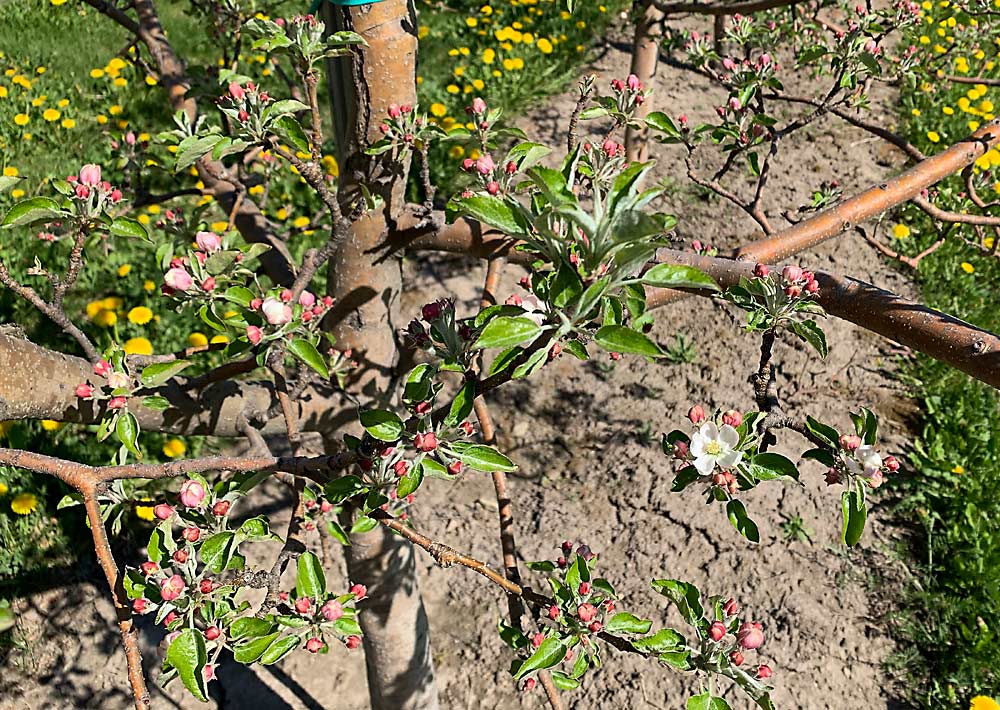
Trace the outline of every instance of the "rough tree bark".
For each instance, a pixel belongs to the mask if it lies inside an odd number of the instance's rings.
[[[349,385],[363,403],[382,402],[390,395],[398,351],[396,335],[400,326],[401,265],[398,257],[381,257],[378,250],[405,206],[405,188],[409,162],[387,154],[376,159],[365,155],[363,149],[381,136],[378,129],[391,104],[416,105],[416,18],[405,0],[389,0],[371,5],[337,8],[327,5],[328,27],[356,31],[368,43],[349,58],[331,61],[329,76],[341,166],[341,193],[350,201],[359,183],[384,200],[384,206],[355,220],[349,233],[329,261],[328,292],[336,300],[329,319],[338,348],[350,348],[362,374]],[[351,580],[368,585],[370,597],[361,616],[371,705],[376,710],[436,710],[438,704],[427,619],[417,582],[413,546],[381,525],[373,532],[354,535],[346,554]]]

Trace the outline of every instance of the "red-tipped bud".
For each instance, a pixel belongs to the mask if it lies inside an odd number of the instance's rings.
[[[203,579],[199,584],[199,591],[203,594],[209,594],[214,590],[214,585],[211,579]]]
[[[705,411],[701,405],[695,405],[689,409],[687,416],[692,423],[697,425],[704,422],[707,419]]]
[[[213,515],[220,517],[227,515],[230,509],[231,505],[230,501],[219,501],[213,505],[212,510]]]
[[[417,433],[414,439],[414,445],[419,451],[428,452],[435,450],[438,444],[435,434],[432,432],[428,432],[424,433]]]
[[[317,653],[324,647],[324,643],[320,638],[313,637],[308,639],[305,645],[306,650],[311,653]]]
[[[298,613],[303,615],[311,613],[311,599],[308,597],[303,597],[296,600],[294,604],[294,608]]]
[[[768,266],[764,264],[759,263],[755,265],[753,272],[754,276],[760,278],[768,278],[770,271]]]
[[[887,456],[883,462],[885,466],[889,471],[893,472],[897,472],[900,468],[900,464],[896,458],[892,456]]]
[[[782,277],[789,282],[798,282],[802,277],[803,271],[799,266],[789,265],[783,268],[782,273]]]
[[[759,624],[755,624],[744,622],[740,627],[737,634],[738,641],[741,647],[747,650],[753,650],[759,648],[764,642],[764,635]]]
[[[537,648],[542,644],[545,639],[544,633],[538,632],[533,635],[531,639],[531,643],[532,647]]]
[[[736,410],[729,410],[723,413],[722,418],[723,423],[733,427],[738,427],[743,421],[743,417],[742,413]]]
[[[559,619],[561,615],[561,609],[556,605],[551,605],[548,609],[547,614],[549,619],[554,621]]]
[[[589,582],[582,582],[579,586],[578,590],[579,594],[585,596],[591,593],[592,589],[592,584]]]
[[[589,624],[589,630],[594,633],[597,633],[601,631],[603,627],[602,622],[597,619]]]
[[[756,677],[759,679],[764,680],[768,679],[772,677],[773,673],[772,669],[767,665],[760,665],[757,670]]]
[[[855,451],[861,446],[862,442],[861,438],[856,435],[849,435],[845,434],[840,436],[839,443],[842,448],[848,451]]]
[[[583,603],[577,607],[577,615],[580,620],[586,623],[592,622],[597,615],[598,611],[597,607],[589,603]]]
[[[744,657],[742,653],[738,651],[735,651],[730,654],[729,658],[732,664],[736,666],[742,665],[744,661]]]
[[[146,598],[138,598],[133,601],[132,606],[133,611],[138,614],[144,614],[148,606],[149,602]]]
[[[354,595],[356,601],[359,601],[365,598],[367,594],[367,586],[360,584],[355,584],[349,589],[350,593]]]
[[[360,637],[355,635],[351,635],[345,640],[345,644],[347,648],[352,650],[356,649],[360,646],[362,641]]]
[[[723,605],[723,610],[725,614],[729,616],[733,616],[739,613],[739,606],[733,598],[729,598]]]
[[[209,626],[205,631],[205,638],[210,641],[217,639],[221,635],[221,631],[218,627],[214,626]]]
[[[187,561],[189,556],[187,551],[183,549],[177,549],[172,555],[173,561],[179,564],[183,564]]]
[[[715,621],[710,627],[708,631],[708,636],[714,641],[719,642],[726,634],[726,627],[719,621]]]
[[[449,474],[454,475],[458,475],[462,470],[463,465],[461,461],[456,460],[450,464],[447,468]]]

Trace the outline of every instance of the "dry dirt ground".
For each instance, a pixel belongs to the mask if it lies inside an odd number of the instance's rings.
[[[510,483],[522,560],[551,558],[562,539],[583,540],[600,553],[602,570],[625,596],[624,606],[659,623],[684,624],[647,585],[652,578],[675,577],[695,582],[704,592],[735,596],[766,631],[764,655],[774,667],[775,701],[780,708],[892,708],[893,686],[879,664],[893,648],[879,615],[892,591],[892,563],[887,553],[897,537],[877,512],[859,548],[848,553],[839,544],[839,491],[827,490],[817,464],[804,465],[803,486],[770,484],[749,495],[748,506],[762,530],[762,544],[751,546],[736,534],[719,508],[706,506],[699,492],[669,493],[673,465],[659,450],[658,434],[682,425],[690,404],[747,409],[754,403],[747,378],[756,361],[758,340],[741,332],[737,318],[723,307],[701,299],[672,304],[661,312],[653,335],[667,344],[680,332],[697,345],[695,362],[654,364],[635,358],[582,365],[568,356],[558,359],[530,381],[506,386],[491,399],[503,449],[521,465]],[[129,708],[122,670],[125,666],[104,588],[82,583],[37,596],[18,605],[30,652],[14,656],[2,677],[2,708]],[[543,695],[517,693],[505,671],[511,659],[494,630],[505,599],[481,578],[461,568],[439,569],[420,555],[420,580],[429,613],[442,707],[453,709],[541,707]],[[890,373],[895,353],[871,334],[847,323],[825,322],[832,353],[822,362],[798,343],[783,341],[776,350],[779,392],[790,414],[810,414],[847,428],[847,408],[866,404],[882,416],[888,451],[900,451],[906,411]],[[274,667],[248,670],[232,662],[219,668],[220,708],[367,708],[362,656],[340,649],[325,657],[298,653]],[[881,146],[856,130],[823,121],[791,139],[775,169],[768,203],[774,214],[804,204],[821,180],[837,177],[847,194],[872,185],[894,169]],[[494,494],[487,475],[467,475],[457,484],[428,480],[412,517],[418,530],[500,567]],[[691,680],[674,671],[608,650],[604,668],[587,676],[582,688],[564,697],[573,708],[678,709],[694,689]],[[729,247],[744,242],[754,226],[732,207],[688,189],[677,151],[656,148],[657,176],[676,184],[665,205],[680,216],[679,235]],[[456,259],[437,258],[407,264],[416,284],[405,296],[404,312],[415,312],[425,300],[455,294],[464,312],[473,313],[483,272]],[[828,243],[802,259],[807,267],[847,273],[906,294],[910,287],[853,233]],[[694,122],[713,111],[710,95],[699,78],[662,64],[655,99],[657,108],[685,107]],[[564,144],[563,122],[575,97],[569,90],[520,122],[533,137]],[[627,74],[628,55],[611,47],[592,64],[602,83]],[[177,686],[153,694],[156,709],[201,707]],[[781,526],[797,516],[812,533],[812,542],[785,542]],[[156,668],[157,629],[143,627],[147,664]],[[282,490],[265,488],[257,502],[264,508],[280,509]],[[520,269],[509,268],[500,294],[515,293]],[[781,449],[794,456],[803,442],[792,438]],[[737,709],[751,705],[737,693],[726,693]],[[888,122],[892,112],[890,96],[877,111]]]

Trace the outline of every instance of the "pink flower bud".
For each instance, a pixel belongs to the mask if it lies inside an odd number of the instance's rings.
[[[425,321],[429,322],[439,317],[442,311],[442,307],[440,302],[431,302],[423,306],[421,310],[422,316]]]
[[[642,89],[642,85],[638,77],[634,74],[629,74],[626,80],[626,83],[629,89],[633,91],[637,91]]]
[[[182,504],[189,508],[198,507],[202,502],[206,495],[206,491],[201,483],[192,479],[188,479],[182,485],[180,491],[179,498]]]
[[[132,606],[134,612],[138,614],[144,614],[148,606],[149,602],[146,598],[138,598],[133,601]]]
[[[586,596],[591,593],[592,589],[592,584],[589,582],[582,582],[579,586],[578,590],[580,595]]]
[[[598,611],[597,607],[589,603],[583,603],[578,606],[577,611],[577,615],[580,620],[586,623],[592,622],[597,615]]]
[[[213,505],[212,510],[213,515],[220,517],[227,515],[230,509],[231,505],[230,501],[218,501]]]
[[[728,71],[732,71],[736,69],[738,65],[732,58],[726,57],[722,62],[722,66]]]
[[[237,117],[240,123],[246,123],[249,119],[249,113],[245,110],[240,109],[238,113]]]
[[[474,115],[481,115],[487,111],[487,104],[482,98],[477,97],[472,100],[471,110]]]
[[[500,190],[500,186],[498,182],[494,181],[490,181],[486,187],[488,193],[494,196],[498,194]]]
[[[179,564],[183,564],[187,562],[188,558],[188,552],[183,549],[177,549],[172,555],[173,561]]]
[[[390,117],[394,119],[402,117],[402,112],[398,104],[392,103],[388,108],[388,113]]]
[[[82,383],[76,387],[75,391],[75,395],[79,398],[84,399],[88,399],[94,394],[95,388],[88,384]]]
[[[298,302],[299,304],[306,308],[310,308],[314,306],[316,302],[316,296],[308,291],[304,291],[299,295]]]
[[[791,284],[784,289],[784,293],[790,298],[796,298],[801,296],[803,290],[801,285],[797,284]]]
[[[148,561],[141,564],[140,568],[144,575],[149,576],[156,573],[159,569],[159,565],[155,562],[152,561]]]
[[[92,186],[98,186],[101,182],[101,167],[94,164],[87,164],[82,167],[79,174],[79,180],[83,185]]]
[[[190,526],[185,528],[182,532],[182,536],[186,541],[191,542],[196,542],[200,538],[201,532],[200,528],[194,526]]]
[[[108,403],[108,409],[121,409],[125,407],[127,403],[126,397],[122,396],[117,396],[111,398]]]
[[[247,326],[246,333],[249,341],[256,346],[261,342],[263,336],[263,332],[259,326]]]
[[[179,267],[175,267],[168,270],[164,276],[164,280],[167,286],[177,291],[185,291],[191,288],[193,284],[193,280],[191,276],[184,268]]]
[[[809,281],[806,285],[805,290],[807,293],[814,294],[818,293],[819,289],[819,283],[814,279]]]
[[[476,170],[482,175],[489,175],[494,170],[495,165],[491,155],[487,153],[479,158],[476,162]]]
[[[255,298],[251,300],[250,305],[251,309],[256,310],[260,310],[263,304],[263,299],[259,298]]]
[[[723,605],[723,609],[724,613],[728,616],[733,616],[739,613],[739,606],[733,598],[729,598]]]
[[[552,621],[558,620],[561,615],[561,609],[556,605],[551,605],[548,609],[547,615]]]
[[[770,271],[767,265],[759,263],[755,265],[753,272],[754,276],[760,278],[768,278]]]
[[[419,451],[428,452],[435,450],[438,444],[435,434],[431,431],[426,433],[417,433],[414,440],[414,444]]]
[[[589,624],[589,630],[594,633],[597,633],[601,631],[603,627],[602,622],[597,619]]]
[[[203,579],[199,585],[199,591],[203,594],[210,594],[213,590],[214,586],[212,581],[209,579]]]
[[[765,680],[772,677],[773,673],[772,669],[767,665],[760,665],[757,670],[756,676],[758,679]]]
[[[734,111],[738,111],[743,107],[738,97],[730,97],[728,104],[729,108]]]
[[[536,687],[537,682],[535,678],[531,676],[531,678],[526,679],[522,685],[522,692],[528,692],[532,690]]]
[[[221,636],[221,630],[216,626],[211,626],[205,629],[204,635],[206,639],[210,641],[217,639]]]
[[[113,389],[129,388],[130,380],[129,376],[122,372],[114,372],[108,375],[108,385]]]
[[[764,635],[758,624],[752,624],[748,622],[744,622],[740,627],[737,634],[737,639],[741,647],[747,650],[753,650],[759,648],[764,642]]]
[[[352,635],[347,638],[345,642],[346,647],[352,650],[357,649],[361,644],[361,638],[355,635]]]
[[[104,360],[101,360],[93,365],[93,369],[96,374],[102,377],[107,377],[112,371],[112,367],[108,361]]]
[[[463,465],[461,461],[456,460],[450,464],[447,468],[450,475],[456,476],[461,473]]]
[[[729,410],[723,413],[722,418],[723,423],[733,427],[739,427],[743,421],[743,417],[742,413],[736,410]]]
[[[613,79],[611,82],[611,86],[613,90],[620,92],[624,90],[625,86],[624,82],[619,79]]]
[[[325,620],[330,621],[335,621],[343,615],[343,607],[337,600],[328,600],[321,608],[321,613]]]
[[[900,468],[900,463],[892,456],[887,456],[883,462],[885,466],[889,471],[893,472],[897,472]]]
[[[121,190],[116,188],[111,191],[110,196],[110,200],[114,203],[120,202],[123,198],[123,194]]]
[[[213,253],[217,251],[221,248],[222,240],[215,232],[200,231],[196,235],[196,245],[202,250],[209,253]]]
[[[168,578],[160,581],[160,590],[161,596],[164,601],[173,601],[182,595],[186,587],[184,580],[180,575],[175,574]]]
[[[687,459],[689,455],[689,446],[687,442],[679,441],[674,444],[673,453],[674,458],[681,460]]]
[[[272,325],[284,325],[292,320],[292,311],[291,307],[276,298],[269,297],[263,301],[261,309],[264,316],[268,323]]]
[[[162,621],[164,627],[168,627],[178,619],[179,615],[175,612],[171,610]],[[179,631],[167,635],[166,637],[168,644],[173,642],[179,634]]]
[[[210,292],[214,290],[216,283],[215,277],[209,276],[201,282],[200,287],[206,292]]]
[[[856,435],[849,435],[845,434],[840,436],[839,443],[842,448],[848,451],[855,451],[861,446],[862,442],[861,438]]]
[[[782,276],[786,281],[794,283],[802,279],[803,271],[800,267],[792,265],[783,267]]]
[[[744,657],[742,653],[738,651],[734,651],[729,656],[730,660],[733,665],[738,666],[742,665],[744,661]]]
[[[362,584],[355,584],[350,588],[349,592],[354,595],[356,601],[360,601],[367,596],[367,587]]]
[[[537,632],[532,636],[531,640],[531,644],[533,648],[538,648],[542,644],[545,639],[545,635],[541,632]]]
[[[695,405],[689,409],[687,416],[692,423],[697,425],[705,421],[707,417],[705,411],[701,405]]]
[[[505,171],[507,175],[513,175],[517,170],[516,164],[512,161],[508,161],[505,167]]]
[[[607,156],[612,157],[616,155],[618,151],[618,144],[614,140],[610,139],[606,139],[602,145],[602,150]]]
[[[237,101],[242,101],[245,97],[245,92],[241,85],[237,82],[234,81],[229,84],[228,88],[229,94],[231,98]]]
[[[726,627],[719,621],[715,621],[710,627],[708,631],[708,635],[713,641],[718,642],[726,635]]]
[[[471,158],[465,158],[462,163],[462,169],[469,172],[475,167],[476,162]]]
[[[324,647],[324,643],[320,638],[312,637],[306,642],[305,647],[308,652],[313,653],[317,653]]]
[[[303,597],[296,600],[294,604],[295,610],[300,614],[307,614],[311,612],[311,599],[308,597]]]

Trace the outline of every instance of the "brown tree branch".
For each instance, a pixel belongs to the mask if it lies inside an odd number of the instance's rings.
[[[731,2],[715,2],[711,3],[691,2],[654,2],[655,6],[666,15],[679,14],[689,14],[719,16],[725,16],[737,14],[748,14],[803,3],[804,0],[739,0]]]

